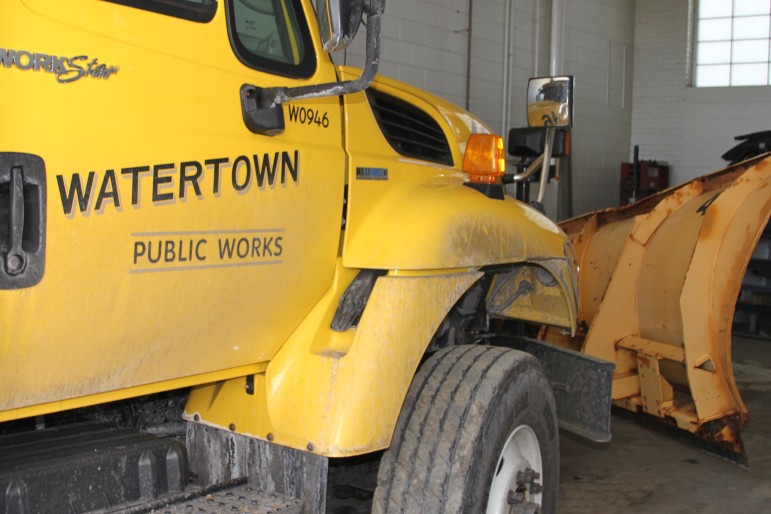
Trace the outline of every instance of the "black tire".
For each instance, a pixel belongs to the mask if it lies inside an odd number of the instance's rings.
[[[548,514],[555,513],[559,481],[559,439],[555,406],[550,386],[538,361],[524,352],[496,347],[469,345],[440,350],[426,362],[415,376],[403,405],[390,448],[384,455],[379,469],[378,483],[373,502],[373,513],[432,513],[485,512],[493,478],[499,468],[499,456],[515,428],[524,426],[537,438],[543,474],[536,482],[544,488],[539,496],[531,497],[528,490],[526,502],[517,502],[515,512],[538,512]],[[540,510],[528,501],[533,499],[541,502]]]

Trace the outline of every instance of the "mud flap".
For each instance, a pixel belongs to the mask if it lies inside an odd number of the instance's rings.
[[[536,356],[541,363],[552,386],[556,404],[560,428],[597,442],[610,442],[611,392],[615,365],[610,362],[551,344],[532,339],[507,337],[496,339],[496,344],[521,350]]]
[[[304,452],[265,441],[197,423],[191,422],[187,424],[187,447],[191,473],[195,476],[194,484],[204,487],[242,477],[248,477],[248,483],[258,490],[288,497],[301,499],[304,503],[304,514],[320,514],[325,512],[328,466],[328,458],[308,452]]]

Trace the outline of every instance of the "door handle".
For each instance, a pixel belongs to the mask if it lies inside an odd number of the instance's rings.
[[[0,266],[0,289],[17,289],[34,286],[42,279],[45,266],[46,218],[46,186],[44,161],[38,156],[29,154],[10,152],[0,152],[0,254],[2,258]]]

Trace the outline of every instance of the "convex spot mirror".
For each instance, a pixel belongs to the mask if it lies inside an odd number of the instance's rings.
[[[527,99],[528,125],[532,127],[572,127],[573,121],[573,88],[574,80],[573,76],[561,76],[557,77],[542,77],[530,79],[528,86]]]
[[[316,9],[319,28],[324,50],[328,52],[335,52],[343,50],[348,47],[353,40],[362,21],[364,6],[364,0],[316,0]]]

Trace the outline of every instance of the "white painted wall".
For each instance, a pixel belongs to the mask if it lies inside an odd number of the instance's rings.
[[[689,0],[646,0],[636,2],[635,55],[632,130],[631,143],[640,145],[640,159],[656,159],[670,163],[670,183],[675,185],[723,167],[727,164],[719,157],[735,144],[734,136],[771,129],[771,87],[697,88],[689,87]]]
[[[573,193],[575,214],[616,204],[618,200],[619,165],[629,155],[632,83],[631,78],[634,30],[634,0],[568,0],[564,31],[565,40],[563,73],[576,75],[575,126],[573,132]],[[402,80],[440,95],[461,106],[465,106],[469,17],[469,0],[388,0],[383,22],[381,73]],[[503,117],[503,81],[504,0],[473,0],[471,79],[469,93],[469,110],[487,122],[493,131],[501,132]],[[511,75],[511,126],[525,125],[525,92],[528,78],[536,74],[547,75],[550,30],[551,0],[510,0],[512,4]],[[336,62],[362,66],[364,58],[364,45],[361,36],[346,53],[335,57]]]
[[[466,91],[468,0],[387,0],[385,14],[382,19],[380,73],[428,90],[463,107]],[[333,56],[336,63],[362,67],[364,63],[365,45],[364,37],[361,33],[345,53]]]
[[[577,214],[600,208],[617,205],[619,200],[620,164],[629,158],[632,111],[632,85],[634,22],[634,0],[567,0],[565,55],[565,73],[575,75],[575,125],[573,132],[573,213]]]
[[[620,162],[631,160],[633,144],[640,145],[640,158],[669,162],[673,185],[725,166],[720,156],[732,146],[736,135],[771,129],[771,87],[719,88],[689,88],[690,0],[566,0],[564,72],[576,76],[575,108],[576,112],[573,134],[573,214],[617,204]],[[465,107],[469,0],[388,0],[384,18],[382,73],[432,91]],[[472,51],[469,109],[498,132],[502,130],[503,36],[504,0],[473,0]],[[512,0],[511,91],[511,126],[525,124],[525,87],[529,76],[548,73],[551,0]],[[335,58],[359,66],[363,63],[363,37],[344,55]]]

